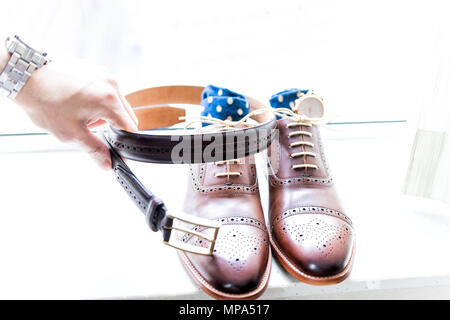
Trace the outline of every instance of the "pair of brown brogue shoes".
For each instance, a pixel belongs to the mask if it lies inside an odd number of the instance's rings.
[[[211,296],[222,299],[253,299],[259,297],[267,287],[271,269],[271,249],[286,270],[300,281],[317,285],[331,284],[343,281],[350,273],[354,252],[354,234],[351,220],[345,215],[334,186],[324,154],[317,119],[320,115],[321,99],[310,92],[292,89],[280,93],[272,97],[271,104],[276,115],[279,139],[275,139],[267,155],[269,171],[269,220],[266,226],[260,198],[256,168],[253,157],[223,162],[190,165],[190,180],[185,203],[185,212],[195,216],[216,220],[222,223],[211,257],[178,251],[181,261],[196,283]],[[192,234],[183,234],[181,241],[198,246],[208,246],[205,240]],[[198,226],[196,232],[203,232]]]

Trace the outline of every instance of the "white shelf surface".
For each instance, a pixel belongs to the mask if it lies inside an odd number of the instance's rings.
[[[192,281],[183,268],[174,250],[161,244],[161,233],[152,233],[145,223],[142,215],[114,179],[111,173],[99,170],[86,155],[59,145],[50,136],[32,137],[0,137],[0,162],[3,168],[0,189],[0,299],[92,299],[125,298],[175,299],[209,298]],[[339,191],[356,228],[357,250],[353,271],[349,279],[338,285],[316,287],[300,283],[281,269],[275,259],[268,289],[261,299],[380,298],[450,298],[450,206],[436,201],[402,196],[401,189],[409,158],[411,131],[405,123],[390,124],[329,126],[332,130],[323,129],[326,151]],[[152,165],[130,162],[133,169],[150,190],[163,199],[170,210],[181,210],[187,179],[187,166]],[[267,209],[267,181],[261,169],[259,177],[263,204]],[[31,147],[46,152],[21,152]]]

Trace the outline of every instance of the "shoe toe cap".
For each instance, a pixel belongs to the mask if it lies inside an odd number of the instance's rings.
[[[350,222],[342,218],[323,214],[307,213],[305,214],[292,215],[281,220],[273,226],[272,233],[276,241],[277,245],[282,252],[296,268],[309,276],[316,277],[329,277],[337,275],[341,273],[346,269],[350,262],[354,244],[354,235]]]
[[[221,229],[217,238],[213,256],[201,256],[189,254],[188,256],[191,263],[204,279],[217,290],[231,294],[244,294],[256,289],[261,284],[266,271],[269,258],[269,245],[268,234],[260,228],[244,225],[225,225]],[[195,241],[191,244],[196,244]]]

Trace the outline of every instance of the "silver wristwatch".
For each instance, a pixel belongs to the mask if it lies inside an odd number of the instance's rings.
[[[17,35],[12,38],[8,38],[6,41],[6,46],[11,55],[11,56],[5,68],[0,75],[0,95],[13,99],[14,99],[26,83],[33,72],[51,61],[47,57],[47,53],[42,53],[25,44]]]

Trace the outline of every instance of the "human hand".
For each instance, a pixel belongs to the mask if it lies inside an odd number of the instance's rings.
[[[86,151],[103,169],[111,169],[111,162],[109,150],[102,140],[88,129],[105,121],[118,128],[129,131],[137,131],[137,119],[129,104],[120,92],[116,81],[100,67],[89,65],[86,61],[65,62],[61,64],[55,61],[34,72],[15,100],[18,104],[22,106],[34,123],[38,126],[48,131],[62,141],[76,144]]]

